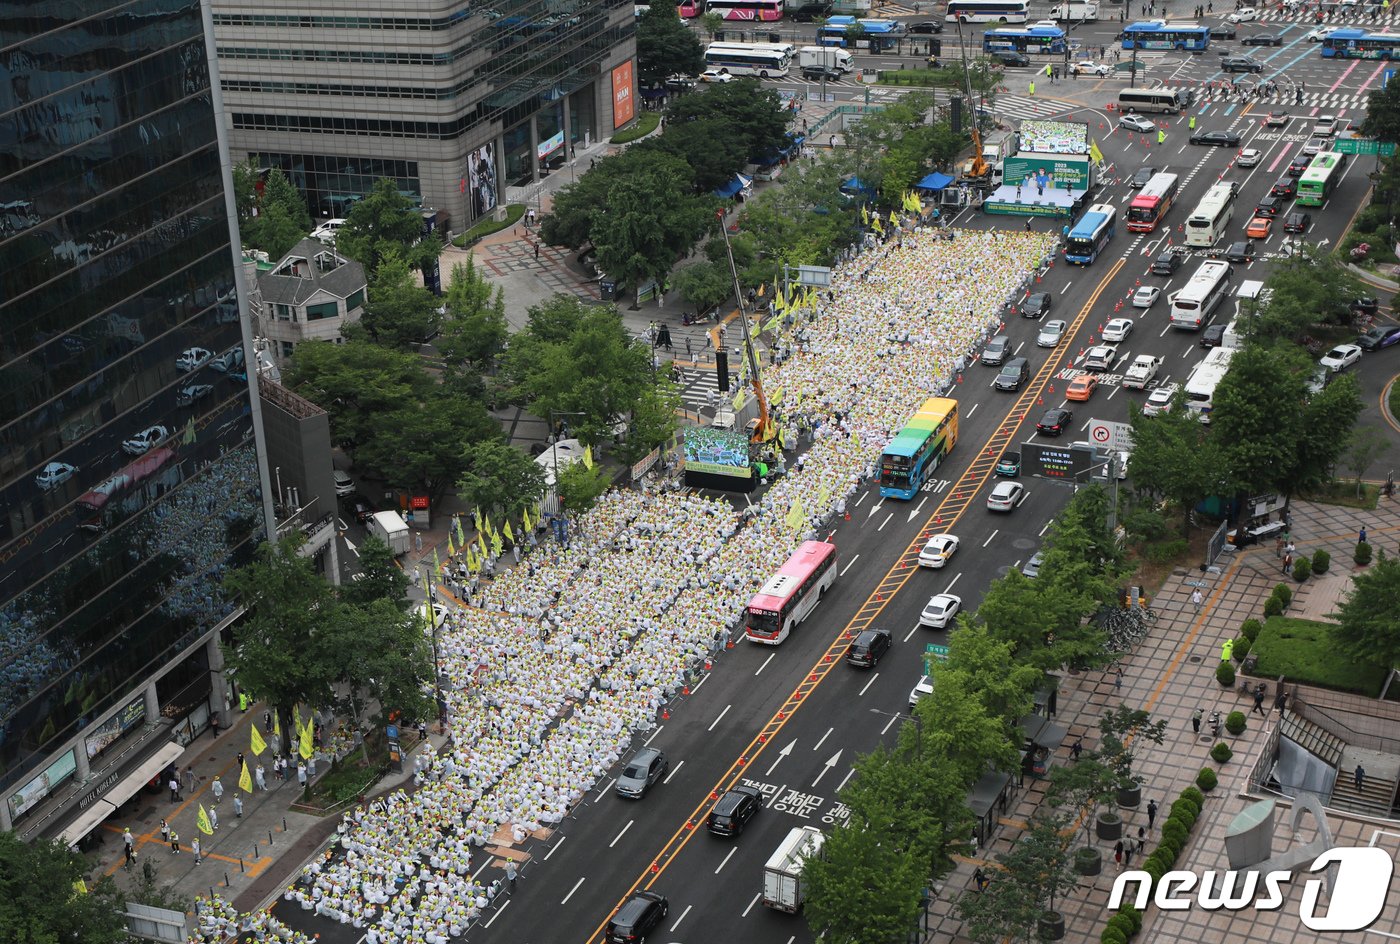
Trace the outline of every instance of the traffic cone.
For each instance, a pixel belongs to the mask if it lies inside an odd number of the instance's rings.
[[[669,708],[663,708],[663,720],[670,720]]]
[[[731,637],[726,643],[726,649],[734,649],[735,643]]]

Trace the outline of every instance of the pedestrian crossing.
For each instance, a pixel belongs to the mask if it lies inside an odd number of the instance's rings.
[[[1001,93],[997,96],[995,104],[990,110],[997,118],[1012,118],[1020,120],[1050,118],[1081,107],[1075,103],[1046,98]]]
[[[1382,13],[1374,17],[1365,8],[1359,7],[1341,8],[1345,12],[1324,16],[1322,25],[1343,26],[1353,26],[1379,31],[1383,28],[1388,29],[1400,23],[1400,14],[1390,13]],[[1256,22],[1268,22],[1291,23],[1311,29],[1318,24],[1312,12],[1280,10],[1275,8],[1262,11]]]
[[[680,377],[678,384],[681,388],[681,397],[685,407],[697,411],[703,407],[713,408],[718,402],[718,385],[717,372],[713,366],[702,367],[678,366]],[[737,365],[731,363],[731,370],[736,369]]]

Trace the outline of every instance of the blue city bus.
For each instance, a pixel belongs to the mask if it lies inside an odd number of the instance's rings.
[[[1190,23],[1168,24],[1149,22],[1138,22],[1130,25],[1123,30],[1122,48],[1128,50],[1169,50],[1202,51],[1208,48],[1210,42],[1209,29],[1205,26]]]
[[[845,48],[851,44],[850,28],[858,24],[863,31],[856,43],[871,51],[877,52],[894,49],[903,35],[903,25],[897,21],[880,19],[860,19],[846,14],[828,17],[818,31],[818,45]]]
[[[1086,265],[1092,264],[1114,235],[1116,230],[1116,210],[1112,204],[1098,204],[1090,207],[1069,232],[1064,251],[1066,261],[1073,264]]]
[[[909,500],[916,495],[956,442],[958,434],[958,400],[950,398],[936,397],[925,401],[918,411],[882,451],[880,471],[881,496]]]
[[[1349,28],[1337,30],[1321,42],[1321,54],[1324,58],[1369,59],[1391,60],[1400,57],[1400,34],[1388,33],[1371,33],[1360,29]]]
[[[1006,51],[1014,51],[1029,55],[1056,55],[1063,56],[1068,48],[1068,43],[1065,32],[1058,27],[1037,26],[1026,28],[999,28],[987,30],[983,34],[983,52]]]

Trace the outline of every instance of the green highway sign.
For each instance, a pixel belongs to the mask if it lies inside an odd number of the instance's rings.
[[[947,646],[934,644],[926,644],[924,659],[926,672],[931,671],[931,665],[933,660],[944,661],[948,659],[949,650]]]
[[[1373,139],[1353,138],[1341,138],[1334,142],[1334,150],[1343,153],[1350,154],[1373,155],[1378,154],[1385,157],[1391,157],[1396,151],[1396,142],[1382,142]]]

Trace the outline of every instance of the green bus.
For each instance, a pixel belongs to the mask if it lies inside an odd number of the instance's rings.
[[[1316,154],[1299,180],[1296,201],[1299,206],[1322,207],[1333,190],[1340,182],[1347,159],[1347,154],[1333,151]]]

